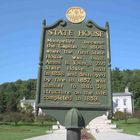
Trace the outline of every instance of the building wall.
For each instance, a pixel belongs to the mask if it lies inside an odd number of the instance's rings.
[[[113,110],[114,114],[116,111],[120,111],[130,113],[132,114],[133,110],[132,109],[132,99],[131,95],[127,96],[129,95],[125,96],[113,96]]]
[[[37,112],[36,111],[35,102],[35,100],[26,100],[24,97],[24,99],[20,101],[20,105],[23,109],[24,108],[26,104],[31,105],[33,108],[33,113]],[[42,114],[43,113],[41,108],[39,108],[38,113],[38,114]]]

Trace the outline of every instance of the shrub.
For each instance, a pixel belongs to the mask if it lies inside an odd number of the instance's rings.
[[[10,115],[11,121],[15,123],[16,126],[20,120],[21,122],[21,114],[18,112],[11,112]]]
[[[22,119],[21,117],[22,122],[27,123],[33,123],[34,121],[34,114],[32,113],[22,113]]]
[[[139,120],[140,123],[140,108],[138,109],[134,112],[133,117]]]
[[[47,121],[48,118],[47,115],[43,114],[41,114],[37,116],[36,119],[37,121],[41,123],[41,125],[44,125],[44,122]]]
[[[81,134],[81,140],[93,140],[93,136],[89,133],[88,134],[87,129],[82,129]]]
[[[115,111],[114,118],[114,119],[119,120],[123,120],[125,118],[125,114],[123,112],[119,111],[117,111],[116,113]]]

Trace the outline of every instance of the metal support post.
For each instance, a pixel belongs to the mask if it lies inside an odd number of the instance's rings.
[[[81,128],[76,128],[78,129],[67,129],[67,140],[80,140],[81,138]]]

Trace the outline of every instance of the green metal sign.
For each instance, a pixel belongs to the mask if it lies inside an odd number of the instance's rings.
[[[87,112],[91,110],[97,111],[101,111],[110,110],[112,102],[111,97],[111,89],[110,66],[110,55],[109,32],[109,26],[107,22],[105,28],[100,27],[92,21],[82,22],[78,24],[74,24],[63,20],[58,20],[53,26],[47,26],[44,20],[42,35],[40,56],[39,71],[37,87],[37,106],[44,109],[53,110],[65,111],[65,114],[68,109],[75,108],[84,112],[87,110]]]

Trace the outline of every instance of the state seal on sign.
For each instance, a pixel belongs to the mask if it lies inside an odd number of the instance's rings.
[[[73,23],[82,23],[80,22],[84,21],[85,17],[86,17],[86,13],[84,9],[80,7],[73,7],[69,8],[66,12],[66,16],[69,21]]]

